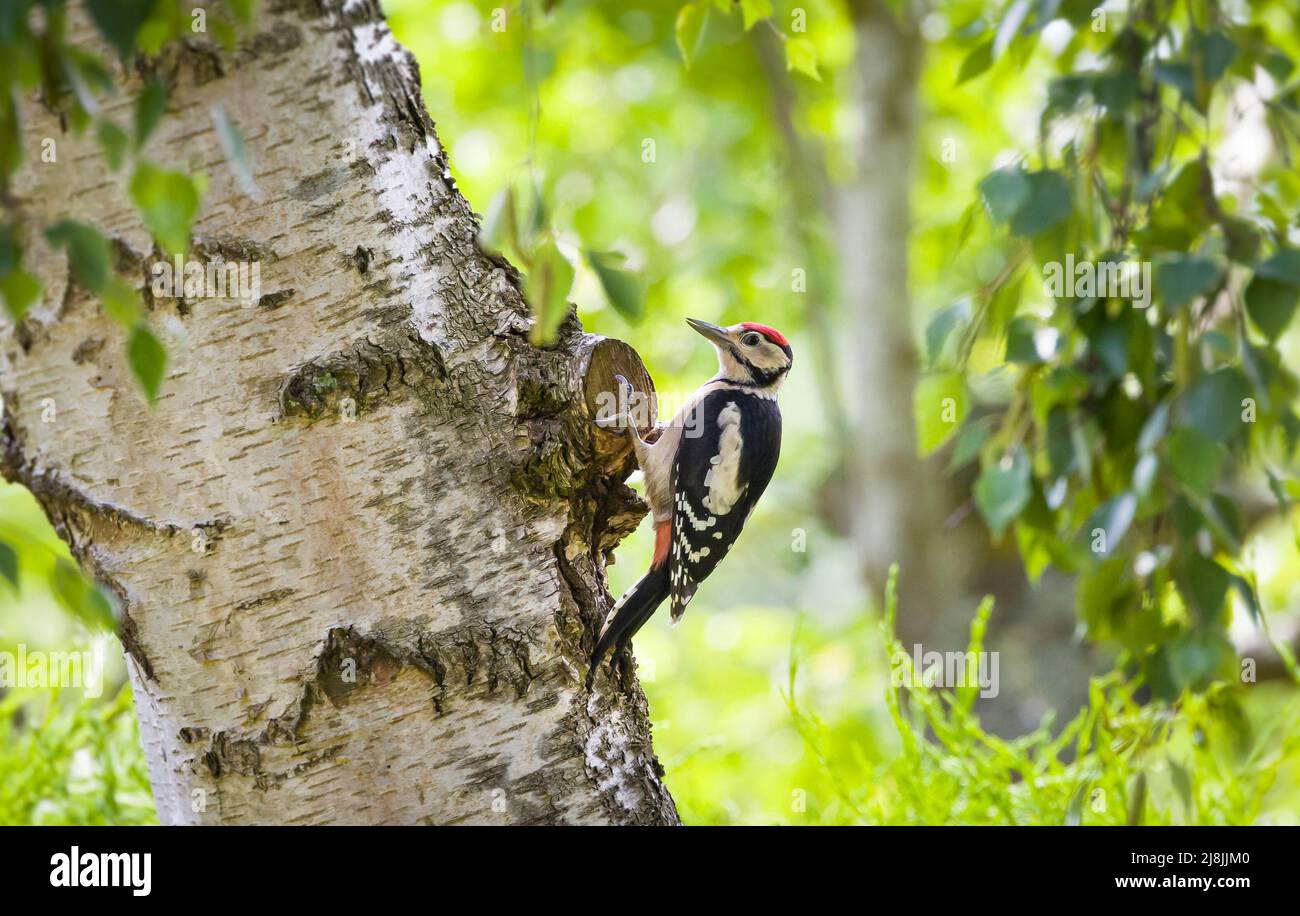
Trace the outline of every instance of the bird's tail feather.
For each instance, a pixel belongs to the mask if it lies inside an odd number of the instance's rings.
[[[606,653],[613,647],[622,648],[651,616],[669,593],[668,563],[664,562],[652,567],[621,599],[605,622],[592,655],[590,672],[594,673]]]

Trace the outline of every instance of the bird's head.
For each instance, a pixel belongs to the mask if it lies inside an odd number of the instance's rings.
[[[687,319],[688,324],[713,344],[718,354],[720,369],[718,377],[742,386],[755,388],[762,394],[774,394],[784,379],[792,364],[792,350],[788,341],[780,332],[768,326],[750,322],[744,322],[727,327],[721,327],[696,319]]]

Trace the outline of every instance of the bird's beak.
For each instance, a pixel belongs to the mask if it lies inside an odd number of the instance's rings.
[[[690,318],[686,318],[687,323],[694,329],[712,342],[719,345],[723,345],[729,342],[728,332],[723,328],[701,320]]]

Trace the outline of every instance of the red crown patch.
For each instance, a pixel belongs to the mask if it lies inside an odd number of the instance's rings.
[[[741,326],[745,329],[761,333],[774,343],[780,346],[789,346],[788,340],[777,330],[769,326],[751,322],[744,322]]]

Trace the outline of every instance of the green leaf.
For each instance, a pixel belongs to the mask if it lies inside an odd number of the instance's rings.
[[[18,267],[21,260],[22,250],[17,237],[12,227],[5,223],[0,223],[0,276],[4,276],[12,270]]]
[[[1195,78],[1197,107],[1204,111],[1208,105],[1209,97],[1213,84],[1221,78],[1234,61],[1238,53],[1238,47],[1218,29],[1207,32],[1193,28],[1189,43],[1189,53]]]
[[[1188,249],[1196,238],[1209,224],[1209,216],[1205,203],[1208,194],[1213,194],[1213,179],[1202,160],[1196,159],[1185,164],[1172,181],[1162,188],[1156,180],[1148,190],[1158,197],[1147,226],[1138,235],[1150,245],[1171,250]]]
[[[101,307],[105,314],[125,328],[134,328],[141,316],[142,311],[138,292],[124,281],[115,276],[110,278],[100,295]]]
[[[1222,442],[1235,438],[1243,432],[1242,401],[1251,395],[1251,388],[1245,377],[1235,368],[1225,368],[1215,372],[1204,374],[1197,378],[1188,391],[1183,404],[1183,413],[1189,423],[1209,439]]]
[[[1132,328],[1127,321],[1107,321],[1090,336],[1090,346],[1104,367],[1117,378],[1122,378],[1129,370],[1130,340]]]
[[[525,245],[530,244],[532,238],[546,229],[550,218],[544,195],[541,188],[537,182],[533,180],[530,184],[530,217],[527,224],[528,236],[520,241]]]
[[[181,172],[163,170],[147,162],[141,162],[137,167],[130,184],[131,197],[141,213],[145,223],[164,250],[170,254],[184,254],[189,245],[191,225],[199,210],[202,180],[198,177],[192,178]]]
[[[1061,407],[1055,407],[1047,415],[1047,434],[1046,449],[1050,470],[1054,478],[1066,477],[1080,467],[1080,451],[1077,447],[1076,421],[1071,410]]]
[[[1014,0],[1007,8],[994,36],[992,48],[992,53],[995,58],[1000,58],[1018,35],[1025,20],[1033,7],[1029,0]]]
[[[117,627],[112,606],[104,594],[71,563],[65,559],[58,557],[50,577],[50,591],[62,607],[92,629],[112,631]]]
[[[1186,426],[1174,429],[1169,435],[1165,444],[1168,463],[1175,477],[1191,492],[1202,497],[1209,497],[1218,479],[1223,456],[1220,445],[1195,428]]]
[[[93,292],[99,292],[103,287],[110,273],[110,247],[108,241],[93,227],[71,220],[63,220],[45,229],[45,235],[52,247],[67,250],[73,274],[79,284]]]
[[[165,112],[167,104],[167,90],[156,76],[146,82],[135,103],[133,146],[138,150],[142,147]]]
[[[1170,409],[1168,402],[1162,402],[1155,407],[1143,425],[1137,441],[1137,447],[1140,453],[1146,453],[1154,450],[1164,436],[1167,429]]]
[[[489,251],[501,251],[507,243],[511,244],[517,251],[520,247],[513,188],[508,185],[494,196],[483,219],[479,235],[480,245]]]
[[[1020,209],[1029,200],[1030,187],[1026,172],[1018,167],[1008,167],[992,172],[981,181],[979,188],[993,219],[1002,223],[1009,223]]]
[[[974,230],[980,210],[980,200],[977,198],[968,205],[963,212],[957,228],[952,250],[948,256],[954,259],[964,248]]]
[[[1259,265],[1256,270],[1256,275],[1295,287],[1300,289],[1300,251],[1293,249],[1280,249],[1277,253]]]
[[[1076,602],[1092,638],[1122,638],[1128,634],[1127,629],[1143,622],[1132,618],[1138,599],[1132,571],[1132,561],[1121,555],[1101,561],[1085,569],[1076,582]]]
[[[261,199],[248,160],[244,136],[238,127],[229,118],[220,106],[213,106],[210,112],[224,155],[245,195],[255,200]]]
[[[1192,780],[1187,770],[1171,756],[1167,759],[1171,777],[1171,781],[1182,803],[1185,814],[1191,815],[1193,807],[1193,787]]]
[[[136,35],[152,11],[154,0],[85,0],[92,19],[101,32],[123,59],[129,57],[134,47]]]
[[[632,322],[638,322],[644,317],[645,293],[642,283],[636,274],[621,268],[622,255],[615,253],[601,253],[587,250],[584,253],[603,289],[607,300],[624,318]]]
[[[987,416],[966,424],[961,430],[955,442],[949,464],[949,470],[956,470],[975,458],[980,452],[993,430],[993,419]]]
[[[1214,622],[1223,609],[1231,579],[1229,573],[1219,564],[1192,551],[1187,555],[1178,581],[1179,589],[1187,599],[1192,609],[1203,622]]]
[[[1069,216],[1072,211],[1072,198],[1069,184],[1064,176],[1052,169],[1029,173],[1025,176],[1029,186],[1029,198],[1017,211],[1010,222],[1010,230],[1015,236],[1032,236],[1040,234],[1054,227]]]
[[[1204,628],[1182,632],[1168,643],[1160,647],[1152,658],[1152,688],[1156,698],[1172,701],[1185,689],[1205,689],[1217,674],[1226,673],[1226,666],[1235,659],[1235,652],[1223,633]]]
[[[1261,65],[1279,84],[1286,83],[1295,69],[1294,63],[1285,53],[1278,49],[1271,49]]]
[[[1290,324],[1300,299],[1300,251],[1285,248],[1257,266],[1255,274],[1245,291],[1245,308],[1252,321],[1270,341],[1276,341]]]
[[[227,4],[231,9],[238,21],[246,28],[250,28],[254,25],[256,10],[256,0],[226,0]]]
[[[1031,494],[1029,462],[1022,449],[1017,449],[1012,455],[1005,457],[995,465],[984,468],[974,487],[974,496],[977,507],[983,516],[995,539],[1000,538],[1006,527],[1014,521],[1027,504]]]
[[[1157,81],[1176,90],[1190,103],[1198,108],[1195,78],[1191,65],[1183,62],[1175,62],[1159,61],[1154,64],[1153,73]]]
[[[1134,467],[1132,478],[1132,485],[1135,493],[1139,499],[1144,499],[1151,493],[1151,487],[1155,480],[1159,467],[1159,459],[1153,454],[1147,453],[1141,455]]]
[[[1111,556],[1129,528],[1136,514],[1137,497],[1132,492],[1124,492],[1100,505],[1084,524],[1083,535],[1090,545],[1097,543],[1093,533],[1099,529],[1105,532],[1103,550],[1094,551],[1101,557]]]
[[[1098,74],[1088,82],[1095,103],[1105,109],[1107,118],[1118,118],[1128,109],[1136,98],[1137,86],[1126,70],[1115,73]]]
[[[18,556],[14,548],[4,541],[0,541],[0,576],[8,580],[16,590],[19,586],[19,571]]]
[[[574,268],[558,249],[552,236],[548,234],[542,237],[535,249],[533,262],[525,279],[527,297],[536,318],[529,337],[535,346],[544,346],[553,342],[557,331],[569,311],[569,295],[574,277]]]
[[[1249,283],[1244,294],[1245,309],[1255,326],[1271,341],[1276,341],[1290,324],[1300,299],[1300,289],[1256,274]]]
[[[3,296],[8,310],[15,324],[21,322],[32,304],[40,297],[41,285],[35,277],[20,268],[9,271],[0,280],[0,292]]]
[[[945,357],[949,341],[954,338],[956,330],[967,327],[970,319],[970,301],[964,300],[953,305],[935,312],[927,325],[925,333],[927,365],[931,368],[936,368]]]
[[[1252,582],[1246,578],[1236,575],[1230,575],[1232,588],[1238,593],[1252,620],[1257,623],[1260,621],[1261,610],[1259,596]]]
[[[1031,365],[1041,364],[1055,357],[1061,345],[1060,333],[1054,328],[1041,324],[1030,316],[1017,316],[1010,321],[1006,328],[1007,347],[1006,352],[1006,361]]]
[[[922,456],[929,455],[947,442],[960,428],[969,410],[969,398],[963,376],[959,371],[924,375],[917,383],[914,393],[914,413],[918,444],[918,453]]]
[[[818,68],[816,47],[810,39],[802,37],[786,40],[786,53],[787,69],[805,74],[815,80],[820,81]]]
[[[139,322],[133,330],[128,341],[128,358],[133,373],[150,403],[156,401],[161,385],[166,365],[166,350],[145,322]]]
[[[1162,261],[1157,265],[1155,273],[1156,289],[1166,305],[1172,308],[1180,308],[1212,290],[1221,275],[1219,267],[1207,258],[1189,255],[1176,255]]]
[[[97,138],[104,152],[106,161],[113,172],[120,169],[124,161],[129,139],[124,131],[115,123],[107,119],[101,119],[97,125]]]
[[[959,85],[982,74],[990,68],[993,62],[993,43],[991,39],[975,47],[964,59],[961,64],[956,82]]]
[[[702,0],[693,0],[680,7],[675,22],[675,39],[685,66],[689,69],[701,48],[710,12],[709,6]]]
[[[760,21],[773,16],[773,8],[770,0],[740,0],[744,27],[747,32]]]

